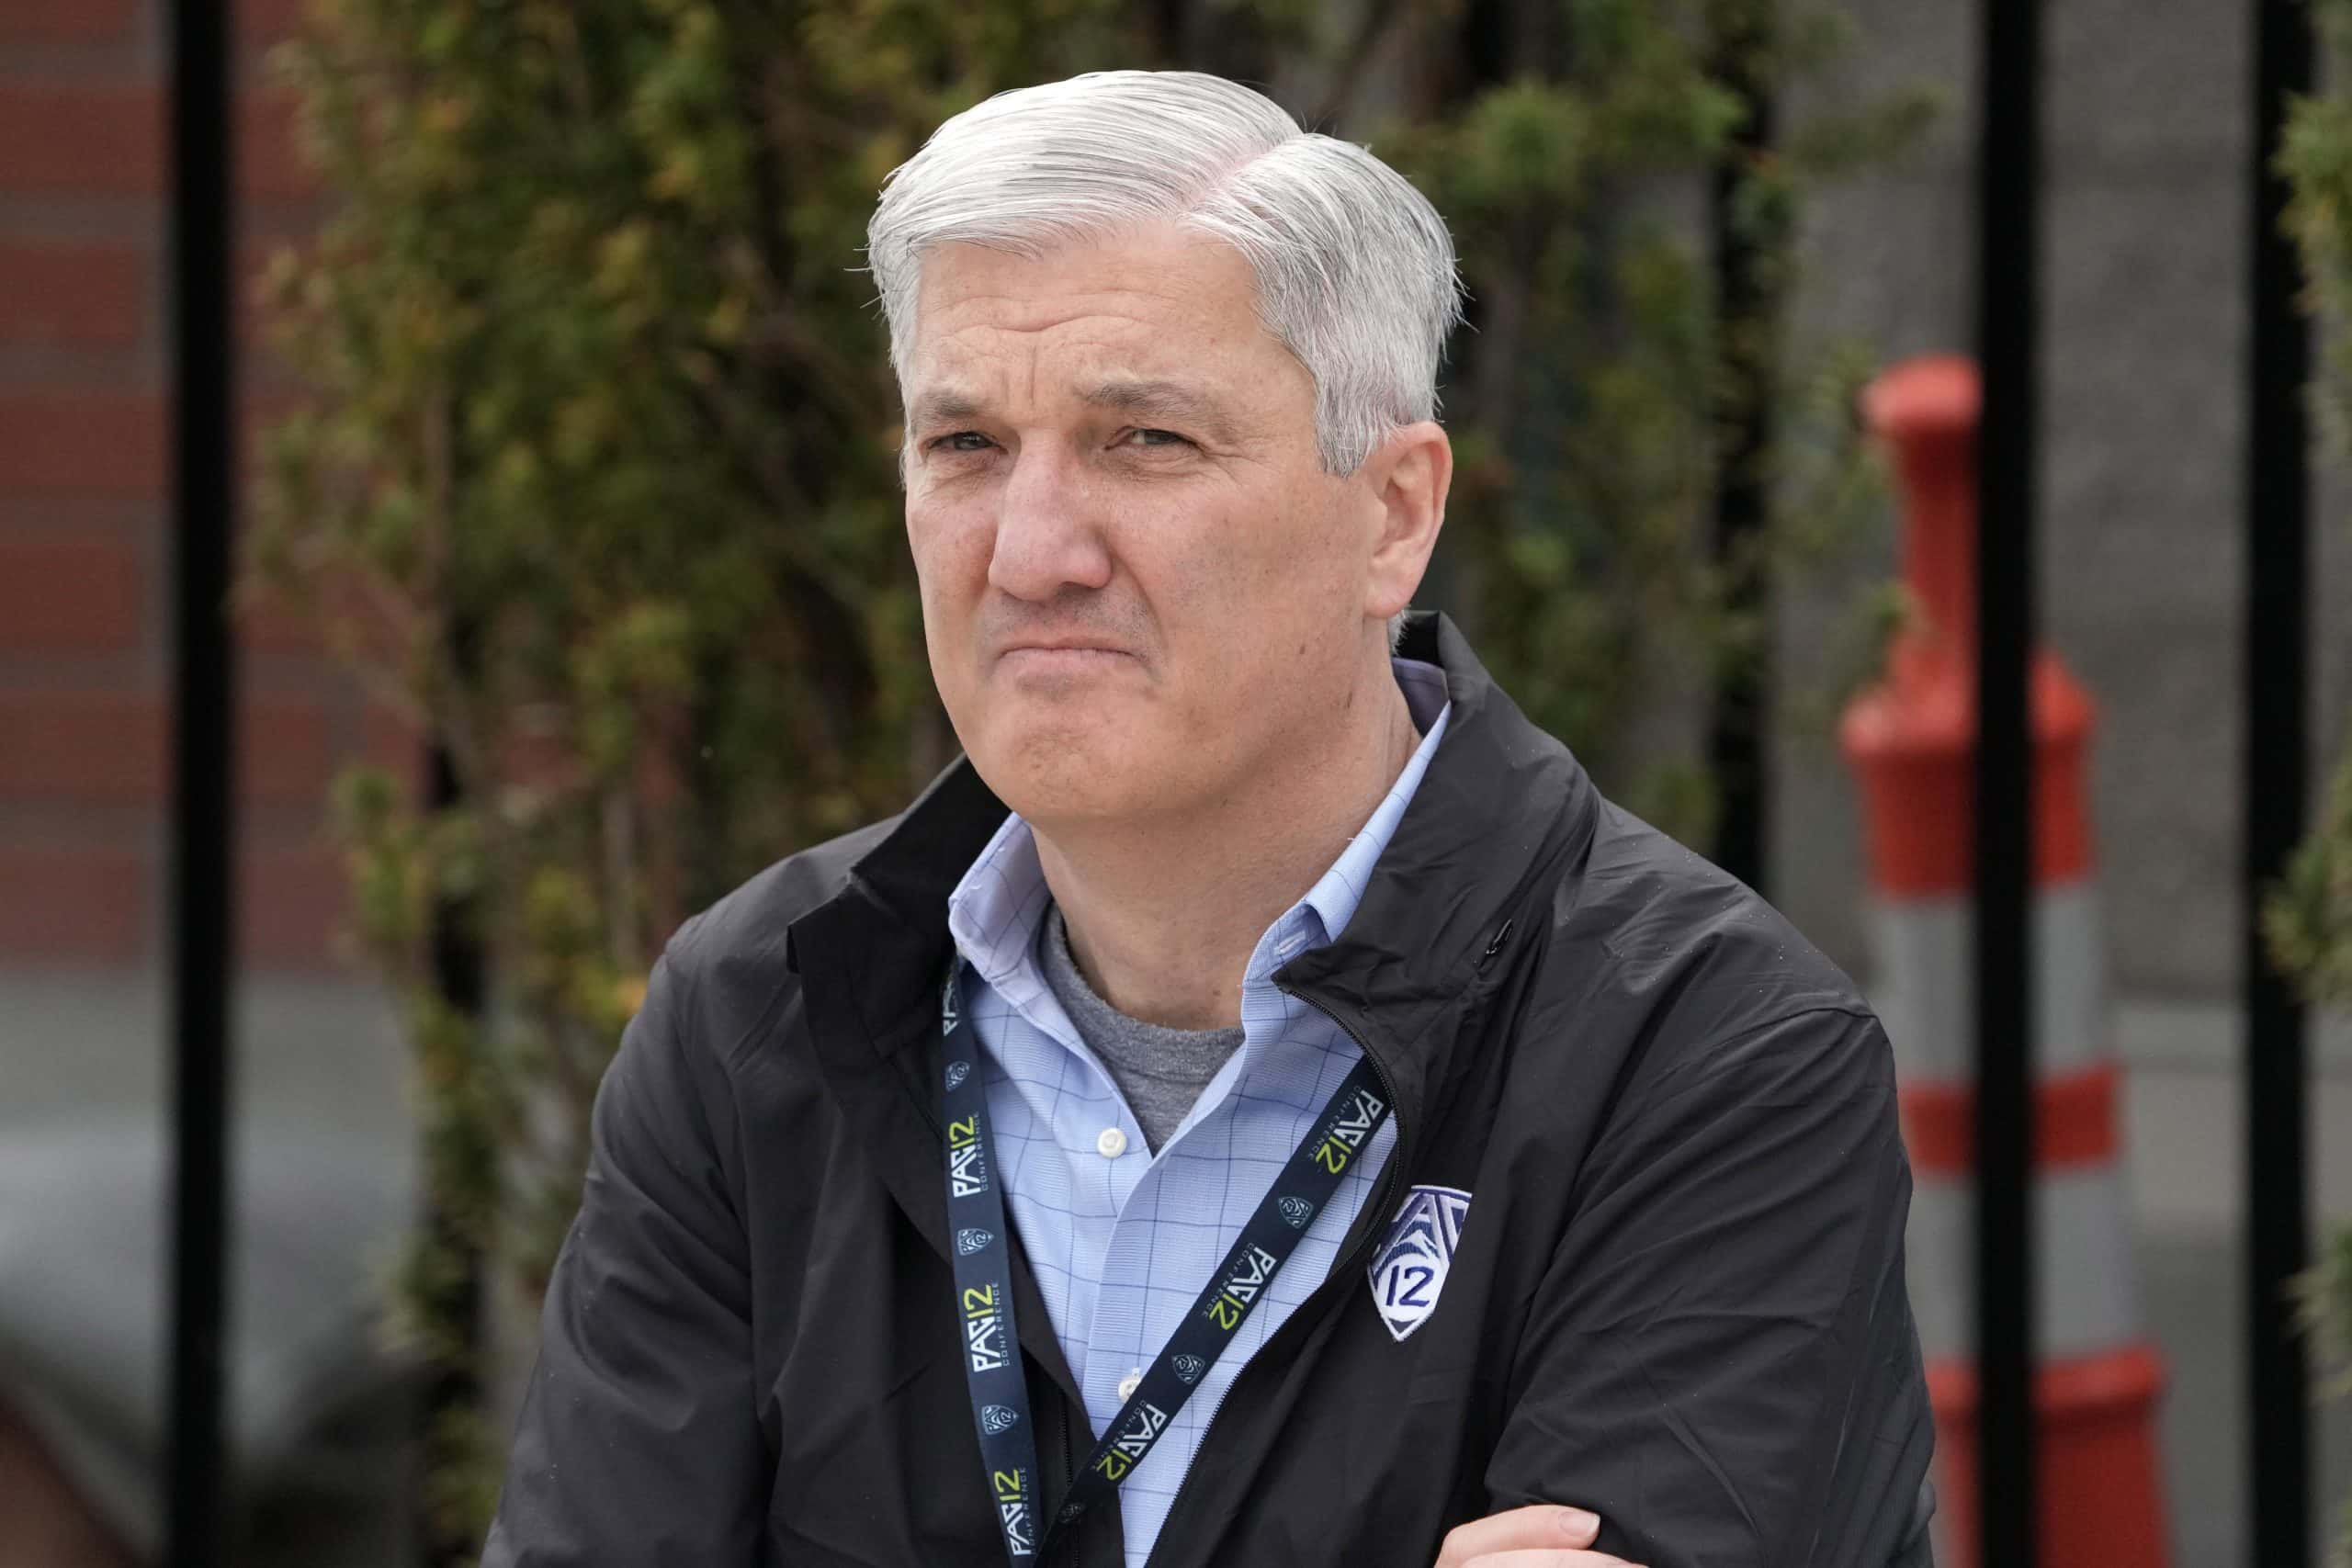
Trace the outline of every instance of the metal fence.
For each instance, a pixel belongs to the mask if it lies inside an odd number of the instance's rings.
[[[230,8],[219,0],[180,0],[172,6],[171,218],[175,648],[171,909],[175,1158],[167,1557],[181,1568],[223,1562],[223,1343],[234,823],[232,784],[236,688],[226,598],[235,511]],[[2033,0],[1983,0],[1977,333],[1984,380],[1980,504],[1974,966],[1978,1174],[1977,1335],[1983,1393],[1979,1493],[1983,1560],[2023,1568],[2037,1561],[2031,1172],[2034,1060],[2029,953],[2032,807],[2027,675],[2033,626],[2042,8]],[[2247,270],[2252,330],[2246,367],[2244,896],[2245,1102],[2249,1560],[2270,1568],[2308,1563],[2311,1516],[2308,1374],[2287,1291],[2308,1259],[2307,1032],[2301,1005],[2264,958],[2257,905],[2305,828],[2308,766],[2308,324],[2299,310],[2299,263],[2280,227],[2288,192],[2272,164],[2290,96],[2310,89],[2314,45],[2301,0],[2257,0]],[[1726,814],[1755,838],[1760,769],[1739,768]]]

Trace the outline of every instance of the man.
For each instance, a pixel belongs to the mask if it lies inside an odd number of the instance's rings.
[[[1448,622],[1403,613],[1438,536],[1452,467],[1433,384],[1458,302],[1451,241],[1426,200],[1366,152],[1301,130],[1258,94],[1207,76],[1117,72],[1001,96],[949,121],[888,184],[868,236],[905,404],[906,517],[936,684],[967,755],[901,816],[775,865],[678,933],[602,1089],[583,1206],[548,1292],[543,1340],[486,1564],[1400,1564],[1513,1568],[1921,1562],[1929,1422],[1901,1270],[1907,1186],[1884,1036],[1849,983],[1751,893],[1601,799],[1566,751],[1520,716]]]

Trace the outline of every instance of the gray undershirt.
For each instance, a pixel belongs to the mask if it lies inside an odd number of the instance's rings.
[[[1049,904],[1041,924],[1037,957],[1046,980],[1082,1040],[1107,1069],[1135,1116],[1150,1149],[1156,1153],[1181,1124],[1206,1086],[1244,1041],[1242,1026],[1200,1032],[1169,1028],[1128,1017],[1097,996],[1080,970],[1069,951],[1065,922],[1057,905]]]

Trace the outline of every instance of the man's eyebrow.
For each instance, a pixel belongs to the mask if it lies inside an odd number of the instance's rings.
[[[910,408],[908,419],[909,426],[922,426],[939,423],[969,419],[982,412],[982,401],[977,395],[958,389],[948,389],[928,391],[918,397]]]
[[[1235,428],[1222,403],[1210,392],[1193,384],[1169,380],[1116,380],[1098,384],[1080,392],[1081,400],[1091,406],[1139,417],[1159,418],[1196,425],[1219,441],[1231,441]]]
[[[1160,419],[1200,428],[1213,439],[1228,443],[1236,438],[1236,424],[1220,400],[1205,389],[1191,383],[1163,379],[1118,379],[1099,383],[1080,391],[1080,400],[1089,406],[1142,418]],[[923,428],[976,418],[986,412],[986,399],[964,389],[942,388],[925,391],[914,398],[908,413],[909,428]]]

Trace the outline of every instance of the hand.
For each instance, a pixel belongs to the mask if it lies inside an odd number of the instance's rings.
[[[1555,1505],[1534,1505],[1514,1509],[1455,1528],[1446,1537],[1435,1568],[1637,1568],[1614,1556],[1589,1550],[1598,1533],[1600,1519],[1587,1510]]]

